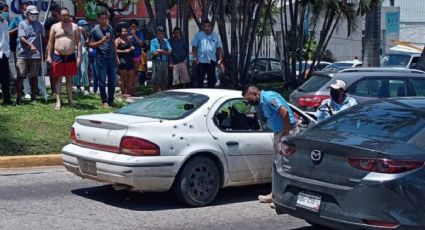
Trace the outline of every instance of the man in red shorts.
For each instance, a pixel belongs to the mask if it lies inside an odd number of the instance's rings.
[[[55,109],[60,111],[61,105],[60,97],[61,93],[62,77],[66,76],[66,86],[69,106],[73,106],[72,97],[72,77],[77,74],[77,68],[80,63],[81,48],[80,37],[78,26],[70,21],[70,17],[69,10],[64,7],[61,11],[61,21],[55,24],[51,27],[47,49],[47,57],[46,61],[51,64],[51,75],[55,78],[54,93],[55,91],[56,100]],[[77,47],[77,54],[75,54],[75,47]],[[54,50],[52,53],[52,47]]]

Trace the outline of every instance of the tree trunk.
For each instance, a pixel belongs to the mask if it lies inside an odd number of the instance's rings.
[[[380,61],[379,56],[380,58],[381,28],[381,5],[377,4],[376,6],[372,6],[370,10],[366,15],[365,23],[364,52],[365,53],[363,63],[363,67],[380,67]]]
[[[153,34],[155,34],[156,28],[157,26],[155,17],[152,6],[150,0],[145,0],[144,2],[147,9],[148,15],[149,15],[150,23],[151,30]]]
[[[156,0],[155,10],[156,14],[156,22],[157,26],[162,26],[165,31],[167,27],[166,26],[167,12],[169,9],[169,1],[167,0]]]

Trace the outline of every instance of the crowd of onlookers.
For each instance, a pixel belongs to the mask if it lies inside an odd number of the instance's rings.
[[[154,92],[165,90],[170,87],[176,88],[189,87],[203,87],[206,74],[208,82],[208,87],[214,87],[217,81],[216,74],[216,65],[222,60],[221,43],[217,35],[213,32],[209,21],[202,22],[202,30],[196,33],[191,42],[193,58],[192,76],[188,72],[189,46],[182,37],[182,30],[177,27],[173,29],[172,39],[165,38],[165,29],[159,25],[155,30],[155,35],[148,46],[137,20],[133,19],[125,23],[119,23],[114,29],[109,22],[110,14],[106,11],[98,13],[98,24],[92,25],[84,19],[76,21],[69,11],[54,3],[50,8],[50,16],[44,24],[40,22],[38,9],[26,0],[21,0],[19,7],[21,14],[11,19],[8,14],[8,6],[0,1],[0,54],[1,58],[0,65],[1,70],[10,70],[1,73],[1,80],[3,99],[3,105],[18,105],[22,103],[22,97],[36,104],[36,96],[40,95],[46,99],[52,94],[56,99],[55,109],[60,110],[62,106],[61,95],[64,77],[67,93],[68,105],[73,106],[72,92],[75,87],[80,94],[89,95],[91,88],[93,93],[99,93],[104,107],[108,107],[114,102],[115,88],[118,79],[120,88],[121,97],[125,99],[136,94],[136,86],[145,80],[148,70],[148,53],[152,53],[152,72],[151,81]],[[51,92],[46,92],[46,85],[44,76],[49,76]],[[12,101],[10,91],[16,91],[16,102]]]

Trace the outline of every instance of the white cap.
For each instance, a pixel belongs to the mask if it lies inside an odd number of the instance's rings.
[[[38,11],[36,6],[32,5],[28,5],[30,6],[27,6],[26,11],[25,10],[26,14],[30,13],[28,14],[39,14],[39,11]]]
[[[345,90],[346,85],[344,81],[340,80],[336,80],[333,84],[330,85],[331,88],[336,89],[341,89],[341,88]]]

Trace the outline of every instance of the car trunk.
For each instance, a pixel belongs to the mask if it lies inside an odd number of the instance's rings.
[[[108,113],[110,114],[90,115],[77,117],[73,126],[78,145],[84,146],[84,147],[96,149],[113,152],[118,152],[120,144],[122,138],[127,132],[129,124],[142,123],[158,121],[158,119],[144,117],[132,116],[120,114]]]
[[[336,185],[343,186],[354,187],[360,180],[369,173],[350,166],[347,159],[350,157],[365,157],[372,158],[377,157],[381,154],[375,151],[344,145],[315,140],[299,138],[296,138],[289,141],[289,145],[293,146],[297,149],[294,154],[287,157],[288,162],[286,164],[290,165],[290,167],[285,167],[287,173],[304,178],[316,180]]]

